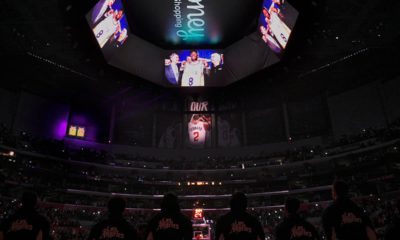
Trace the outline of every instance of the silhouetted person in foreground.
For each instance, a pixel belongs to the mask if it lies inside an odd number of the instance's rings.
[[[108,212],[109,214],[107,219],[100,222],[93,226],[89,235],[88,240],[115,240],[119,239],[126,240],[134,240],[138,239],[136,231],[133,226],[124,219],[123,214],[126,204],[124,199],[120,198],[112,198],[108,203]]]
[[[358,207],[348,196],[348,187],[346,183],[342,181],[337,181],[333,183],[332,192],[333,202],[324,212],[322,218],[323,227],[328,240],[376,240],[377,238],[369,218],[364,212],[362,208]]]
[[[265,235],[263,229],[258,219],[246,212],[247,206],[247,198],[244,193],[236,193],[231,197],[230,205],[231,211],[226,214],[220,218],[217,222],[215,238],[217,240],[265,240]]]
[[[400,200],[398,200],[397,203],[397,211],[398,211],[397,215],[390,224],[385,231],[385,240],[396,240],[400,239]]]
[[[193,234],[193,230],[191,221],[181,213],[177,197],[172,194],[166,194],[163,199],[161,205],[161,212],[151,219],[148,226],[147,240],[192,240]]]
[[[22,206],[15,214],[11,216],[2,223],[0,227],[0,240],[46,240],[50,239],[50,227],[49,223],[45,217],[39,214],[36,210],[37,201],[37,197],[35,193],[25,192],[22,197],[21,202],[22,202]]]
[[[279,224],[276,228],[276,240],[318,240],[320,239],[316,230],[314,226],[305,220],[300,217],[298,213],[300,206],[300,200],[292,198],[288,198],[285,203],[285,217],[282,223]]]

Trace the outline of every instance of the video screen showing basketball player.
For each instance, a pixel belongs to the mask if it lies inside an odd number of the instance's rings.
[[[176,51],[169,54],[165,60],[165,77],[169,86],[192,87],[214,86],[223,85],[223,74],[224,56],[222,53],[212,50],[184,50],[182,51]]]
[[[193,114],[190,119],[189,123],[188,124],[188,130],[189,144],[191,147],[198,148],[203,148],[210,145],[211,138],[212,118],[210,114]]]
[[[128,25],[121,0],[100,0],[88,15],[87,18],[95,36],[98,43],[102,49],[118,47],[122,46],[125,42],[128,37]]]
[[[264,0],[262,12],[260,18],[260,22],[259,31],[261,35],[262,40],[269,46],[271,50],[280,56],[285,49],[289,40],[293,27],[298,14],[290,5],[283,0]],[[289,11],[285,10],[289,9]]]
[[[183,72],[181,86],[184,87],[201,87],[205,86],[205,74],[207,74],[208,66],[208,62],[204,59],[199,59],[199,55],[198,51],[194,50],[193,49],[190,53],[185,62],[184,60],[181,67]]]

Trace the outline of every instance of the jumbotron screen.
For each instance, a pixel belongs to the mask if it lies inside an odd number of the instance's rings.
[[[165,66],[165,80],[169,85],[179,87],[195,87],[214,86],[221,85],[223,80],[224,60],[224,56],[221,51],[213,50],[185,50],[181,51],[170,51],[164,62]]]
[[[117,48],[123,45],[126,41],[130,32],[124,8],[121,0],[100,0],[94,7],[87,15],[87,20],[99,45],[103,52],[106,57],[110,56],[112,53],[114,48]]]
[[[214,0],[100,0],[86,16],[91,30],[107,62],[111,65],[159,85],[167,87],[197,88],[206,87],[223,87],[245,78],[280,61],[288,43],[299,13],[288,3],[284,0]]]
[[[264,0],[259,22],[259,31],[260,31],[262,40],[269,46],[272,51],[281,56],[287,45],[297,18],[298,14],[291,5],[287,4],[284,0]]]

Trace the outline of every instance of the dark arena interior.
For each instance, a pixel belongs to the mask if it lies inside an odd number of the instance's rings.
[[[0,54],[1,58],[0,105],[0,240],[95,240],[99,239],[184,240],[377,240],[400,239],[400,20],[400,0],[300,0],[84,0],[23,1],[1,0],[0,5]]]

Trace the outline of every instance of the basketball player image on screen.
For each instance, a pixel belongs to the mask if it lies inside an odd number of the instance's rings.
[[[198,114],[193,114],[189,123],[188,122],[188,127],[189,141],[192,146],[199,147],[204,147],[207,140],[210,136],[211,126],[211,116],[204,115]]]
[[[222,147],[228,147],[230,144],[230,136],[231,138],[230,131],[230,127],[231,129],[229,122],[225,120],[220,117],[217,118],[218,136],[218,145]]]
[[[93,32],[101,48],[103,48],[107,43],[111,43],[115,41],[122,44],[127,37],[127,29],[121,29],[120,21],[123,16],[123,10],[111,10],[104,14],[103,19],[93,28]]]
[[[192,50],[189,57],[187,57],[187,60],[182,63],[181,70],[183,71],[181,87],[200,87],[205,86],[205,74],[207,70],[208,66],[208,62],[205,60],[201,60],[200,61],[199,56],[197,51]]]
[[[220,117],[219,116],[217,120],[218,132],[218,145],[221,147],[233,147],[240,146],[240,131],[238,128],[232,127],[230,123],[226,120]]]
[[[173,125],[171,126],[169,126],[161,137],[159,143],[159,148],[162,148],[173,149],[175,145],[176,141],[176,134],[177,130],[176,129],[177,127]]]
[[[280,4],[281,4],[279,0],[267,0],[264,5],[262,12],[265,22],[265,26],[260,26],[260,31],[262,35],[262,39],[271,47],[274,52],[277,52],[279,49],[275,44],[279,44],[280,52],[285,49],[289,39],[291,33],[291,29],[287,26],[283,20],[284,18],[280,10]]]
[[[269,46],[271,50],[278,54],[280,54],[282,51],[282,49],[280,45],[275,39],[275,38],[271,36],[268,30],[265,26],[260,26],[260,33],[261,31],[263,41]]]

